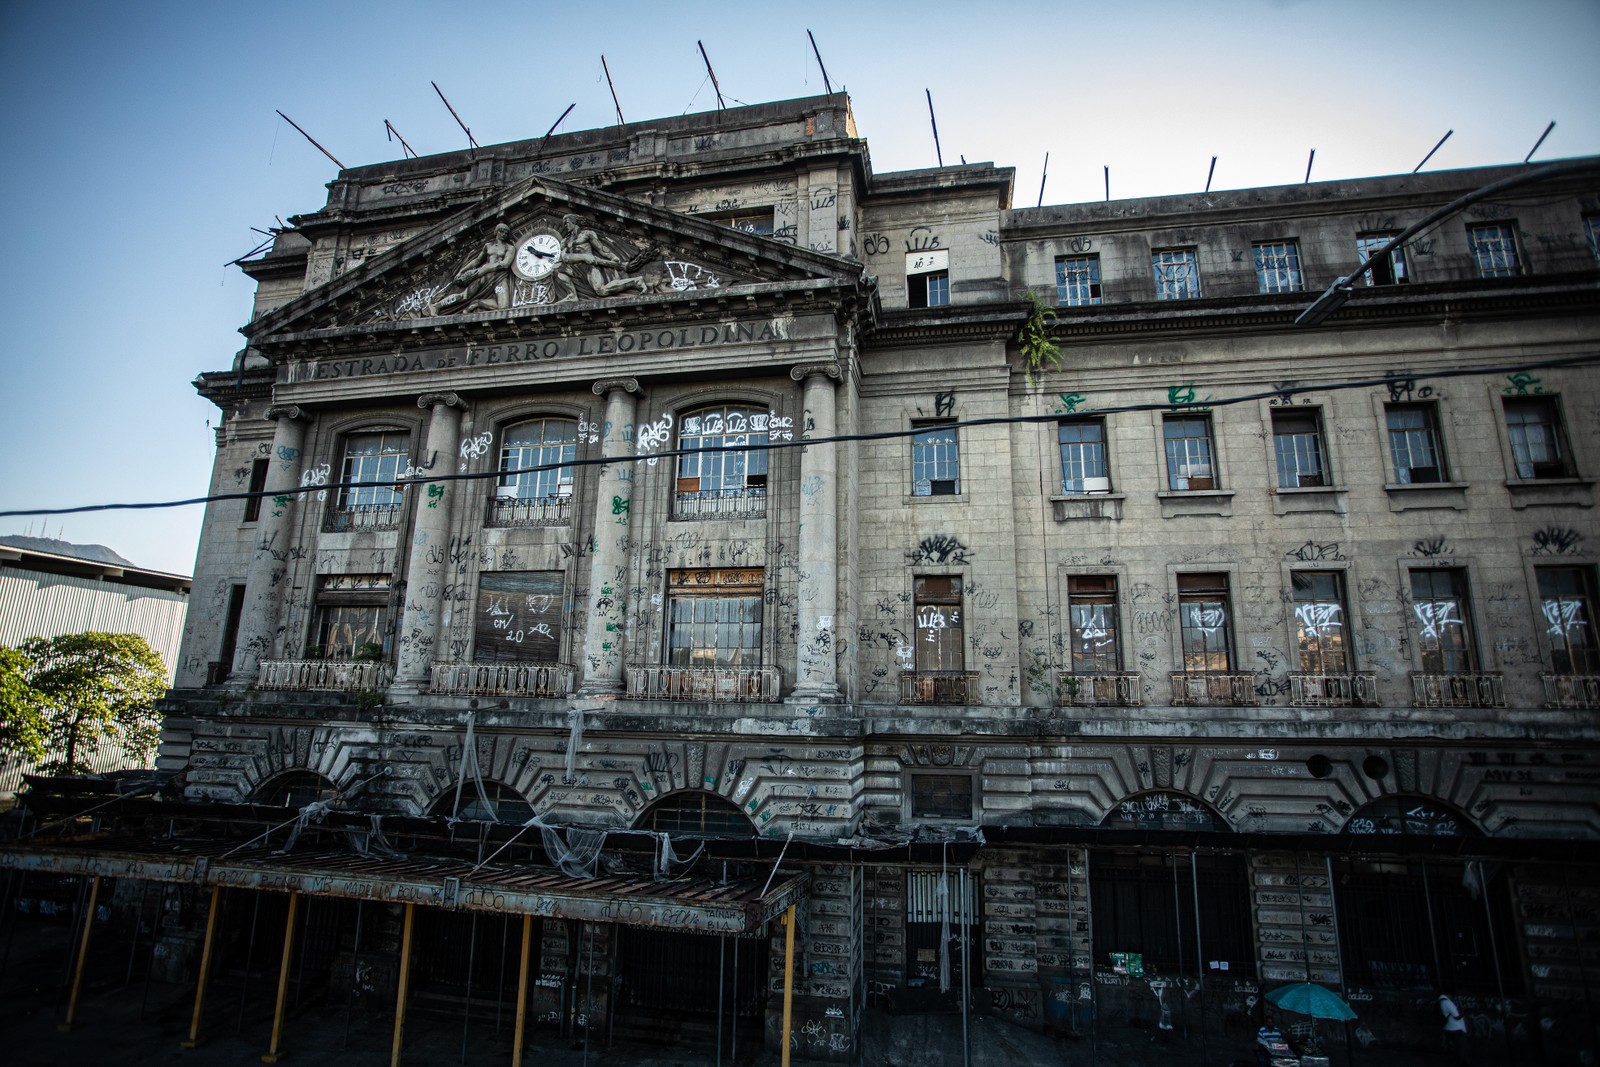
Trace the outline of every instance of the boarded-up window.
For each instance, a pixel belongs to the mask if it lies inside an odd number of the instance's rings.
[[[562,571],[531,571],[527,572],[486,572],[481,575],[475,620],[475,642],[474,661],[480,663],[519,662],[555,662],[559,661],[564,613]]]
[[[969,775],[927,774],[911,774],[910,779],[913,818],[944,818],[967,819],[972,818],[973,780]]]

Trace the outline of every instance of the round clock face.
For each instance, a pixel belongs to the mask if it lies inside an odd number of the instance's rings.
[[[549,274],[560,262],[564,250],[558,237],[552,233],[540,232],[525,238],[518,247],[514,262],[515,272],[527,280],[538,280]]]

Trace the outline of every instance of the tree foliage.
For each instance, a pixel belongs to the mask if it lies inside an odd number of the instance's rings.
[[[41,760],[39,767],[45,773],[81,773],[90,769],[90,759],[106,744],[119,744],[130,761],[142,763],[150,756],[159,738],[160,716],[153,705],[166,689],[166,668],[161,658],[141,635],[90,632],[31,639],[0,658],[0,708],[4,715],[4,727],[0,729],[0,745]]]
[[[1025,359],[1027,381],[1031,387],[1034,374],[1042,371],[1047,367],[1057,369],[1061,365],[1062,354],[1059,346],[1050,333],[1051,324],[1056,318],[1055,310],[1041,303],[1031,291],[1025,294],[1030,304],[1029,312],[1017,335],[1019,347]]]

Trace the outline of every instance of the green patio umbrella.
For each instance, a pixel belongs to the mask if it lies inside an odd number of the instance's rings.
[[[1267,1001],[1283,1010],[1322,1019],[1345,1020],[1356,1019],[1357,1015],[1343,999],[1323,986],[1308,982],[1302,982],[1274,989],[1266,994]]]

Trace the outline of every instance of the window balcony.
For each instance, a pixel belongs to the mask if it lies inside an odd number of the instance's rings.
[[[497,495],[490,497],[486,522],[487,526],[497,528],[554,527],[571,525],[572,497],[567,495],[522,498]]]
[[[1541,673],[1540,677],[1545,693],[1545,706],[1551,708],[1590,709],[1600,708],[1600,675],[1577,675]]]
[[[1141,678],[1137,672],[1097,673],[1077,673],[1062,671],[1057,673],[1056,705],[1082,707],[1106,706],[1135,707],[1143,705]]]
[[[1435,674],[1411,671],[1413,690],[1413,707],[1506,707],[1506,702],[1503,674],[1497,672],[1487,673]]]
[[[775,667],[688,668],[684,667],[653,666],[629,668],[628,696],[636,698],[717,703],[769,703],[778,701],[782,673]]]
[[[391,503],[351,505],[330,509],[324,521],[323,530],[327,532],[383,531],[399,528],[403,516],[403,500]]]
[[[384,689],[393,681],[394,667],[385,662],[345,660],[262,660],[259,666],[257,688],[279,690],[309,690],[353,692]]]
[[[1170,672],[1173,706],[1258,706],[1261,699],[1254,688],[1257,679],[1250,673],[1216,672]]]
[[[1290,686],[1290,705],[1298,706],[1377,706],[1375,674],[1367,672],[1344,674],[1330,674],[1291,672],[1289,676]]]
[[[909,671],[901,673],[899,689],[901,705],[945,705],[972,706],[980,703],[979,673],[958,671]]]
[[[750,486],[735,489],[679,491],[674,496],[673,517],[681,519],[734,519],[759,518],[766,514],[767,489],[763,486]],[[680,481],[695,481],[695,479],[680,479]]]
[[[565,698],[572,691],[575,671],[572,665],[557,663],[504,663],[492,664],[435,662],[431,667],[430,690],[435,693]]]

